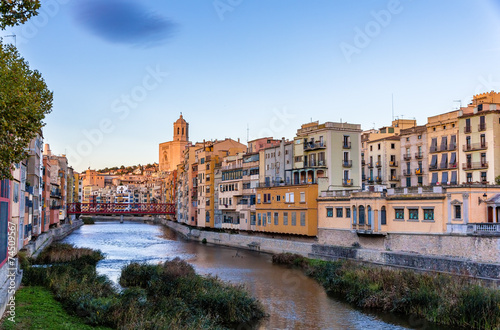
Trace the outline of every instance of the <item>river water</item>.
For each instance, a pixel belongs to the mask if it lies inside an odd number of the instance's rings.
[[[314,280],[303,275],[301,271],[271,264],[271,255],[256,252],[208,245],[183,240],[172,230],[163,226],[136,222],[101,221],[93,225],[84,225],[65,238],[64,242],[73,244],[78,247],[87,247],[101,250],[107,257],[97,264],[97,271],[117,283],[122,266],[133,261],[154,263],[179,257],[192,264],[199,274],[211,274],[235,284],[243,284],[253,296],[260,300],[270,316],[255,326],[261,329],[375,329],[436,328],[422,321],[388,314],[372,314],[360,311],[343,302],[328,296],[320,285]]]

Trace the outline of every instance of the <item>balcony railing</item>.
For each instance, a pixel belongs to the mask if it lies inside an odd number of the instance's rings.
[[[343,160],[343,167],[352,167],[352,160]]]
[[[382,181],[382,177],[381,176],[377,176],[375,179],[377,183],[381,183]]]
[[[373,168],[373,163],[372,162],[368,162],[370,163],[366,163],[368,164],[368,168]]]
[[[432,145],[429,150],[431,154],[432,153],[438,152],[438,148],[437,145]]]
[[[482,150],[487,149],[488,145],[487,146],[487,142],[483,142],[485,143],[476,143],[463,145],[463,151],[466,152],[474,151],[478,150]]]
[[[486,123],[480,123],[478,126],[478,131],[485,131],[486,129]]]
[[[326,148],[326,145],[322,142],[315,142],[317,143],[311,142],[308,142],[304,143],[304,150],[308,151],[309,150],[313,150]]]
[[[390,177],[390,181],[399,181],[400,179],[398,175],[391,175]]]
[[[364,166],[366,164],[364,159],[361,160],[361,165]]]
[[[346,149],[351,149],[351,144],[350,140],[349,142],[345,142],[344,140],[343,144],[343,148]]]
[[[418,175],[422,175],[423,173],[424,172],[422,168],[419,168],[415,169],[415,174]]]
[[[374,178],[373,177],[369,177],[368,179],[368,183],[370,184],[374,183]]]
[[[404,156],[403,154],[403,158],[406,162],[407,161],[411,160],[411,155],[409,154],[405,154]]]
[[[376,163],[376,167],[381,167],[382,166],[382,162],[381,161],[377,161]]]
[[[411,170],[407,169],[405,170],[403,170],[403,175],[406,176],[411,176],[412,173]]]
[[[462,167],[464,171],[465,170],[469,170],[482,169],[487,169],[488,167],[488,162],[486,161],[484,162],[471,162],[463,163]]]
[[[415,158],[418,159],[422,159],[423,157],[423,153],[419,152],[421,153],[415,153]]]
[[[397,167],[398,166],[398,162],[396,161],[390,161],[389,165],[392,167]]]
[[[465,126],[464,129],[464,133],[471,133],[471,126]]]
[[[353,179],[344,179],[343,182],[343,186],[353,186]]]

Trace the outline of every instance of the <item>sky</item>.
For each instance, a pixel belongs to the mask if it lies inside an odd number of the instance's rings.
[[[53,111],[45,118],[44,137],[54,154],[66,154],[74,170],[158,162],[158,144],[172,140],[174,122],[181,113],[189,123],[191,142],[229,138],[245,141],[266,136],[293,138],[300,125],[311,121],[360,123],[363,130],[389,125],[393,117],[417,119],[417,124],[426,124],[427,117],[456,109],[470,102],[474,94],[500,89],[500,2],[493,0],[474,1],[464,0],[358,0],[301,0],[214,0],[208,1],[152,0],[43,0],[40,14],[21,26],[0,31],[5,43],[14,43],[33,69],[39,70],[54,95]]]

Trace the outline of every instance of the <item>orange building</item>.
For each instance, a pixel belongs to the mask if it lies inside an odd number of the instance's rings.
[[[166,142],[159,145],[159,170],[165,172],[171,172],[177,169],[177,166],[182,163],[183,159],[183,154],[184,150],[189,143],[189,125],[183,118],[182,113],[179,118],[173,125],[174,132],[173,137],[173,141]]]

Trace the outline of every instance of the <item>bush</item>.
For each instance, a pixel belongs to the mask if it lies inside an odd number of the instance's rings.
[[[86,225],[91,225],[95,224],[95,220],[92,218],[82,218],[83,223]]]

